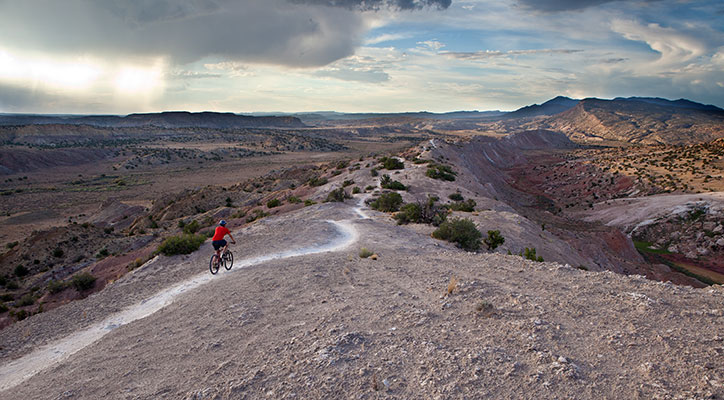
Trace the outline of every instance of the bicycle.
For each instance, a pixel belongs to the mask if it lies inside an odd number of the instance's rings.
[[[222,253],[220,260],[217,260],[217,256],[216,253],[212,254],[209,264],[209,267],[211,274],[216,274],[219,270],[222,263],[226,270],[230,270],[232,268],[234,259],[233,254],[228,248]]]

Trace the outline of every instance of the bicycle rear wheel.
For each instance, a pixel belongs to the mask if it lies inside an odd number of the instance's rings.
[[[211,274],[215,274],[218,272],[220,265],[220,260],[218,263],[216,260],[217,256],[214,253],[211,257],[209,264],[209,267]]]
[[[226,270],[230,270],[232,268],[233,264],[233,254],[231,251],[227,250],[227,251],[224,255],[224,260],[225,264],[224,265],[226,269]]]

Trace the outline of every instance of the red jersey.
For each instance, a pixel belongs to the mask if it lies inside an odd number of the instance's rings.
[[[214,237],[213,235],[212,241],[222,240],[226,234],[228,234],[231,232],[226,227],[222,226],[217,226],[215,230]]]

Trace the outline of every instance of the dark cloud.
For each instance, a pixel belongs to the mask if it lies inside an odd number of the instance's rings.
[[[518,0],[519,3],[526,8],[544,12],[553,12],[574,10],[578,10],[619,0]]]
[[[90,54],[104,56],[114,60],[137,56],[168,56],[174,63],[182,64],[213,56],[249,63],[265,63],[300,67],[321,66],[353,54],[355,48],[361,45],[367,26],[359,10],[368,8],[367,3],[376,7],[392,6],[402,9],[411,9],[429,5],[445,6],[450,0],[338,1],[236,0],[24,0],[8,2],[0,1],[0,43],[13,47],[60,54]]]
[[[365,11],[376,10],[384,8],[403,10],[412,10],[426,8],[426,7],[444,9],[448,8],[452,2],[451,0],[290,0],[290,2],[301,4],[311,4],[328,6],[333,7],[343,7],[349,9],[357,9]]]

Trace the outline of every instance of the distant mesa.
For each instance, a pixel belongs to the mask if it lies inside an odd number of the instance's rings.
[[[149,127],[172,128],[186,128],[190,127],[223,129],[228,128],[259,128],[263,127],[284,128],[301,128],[306,126],[299,118],[291,116],[248,116],[231,113],[207,112],[194,113],[182,111],[172,111],[159,113],[133,114],[125,116],[104,115],[82,116],[18,115],[0,115],[0,125],[46,125],[50,124],[83,125],[112,128],[117,127]]]

